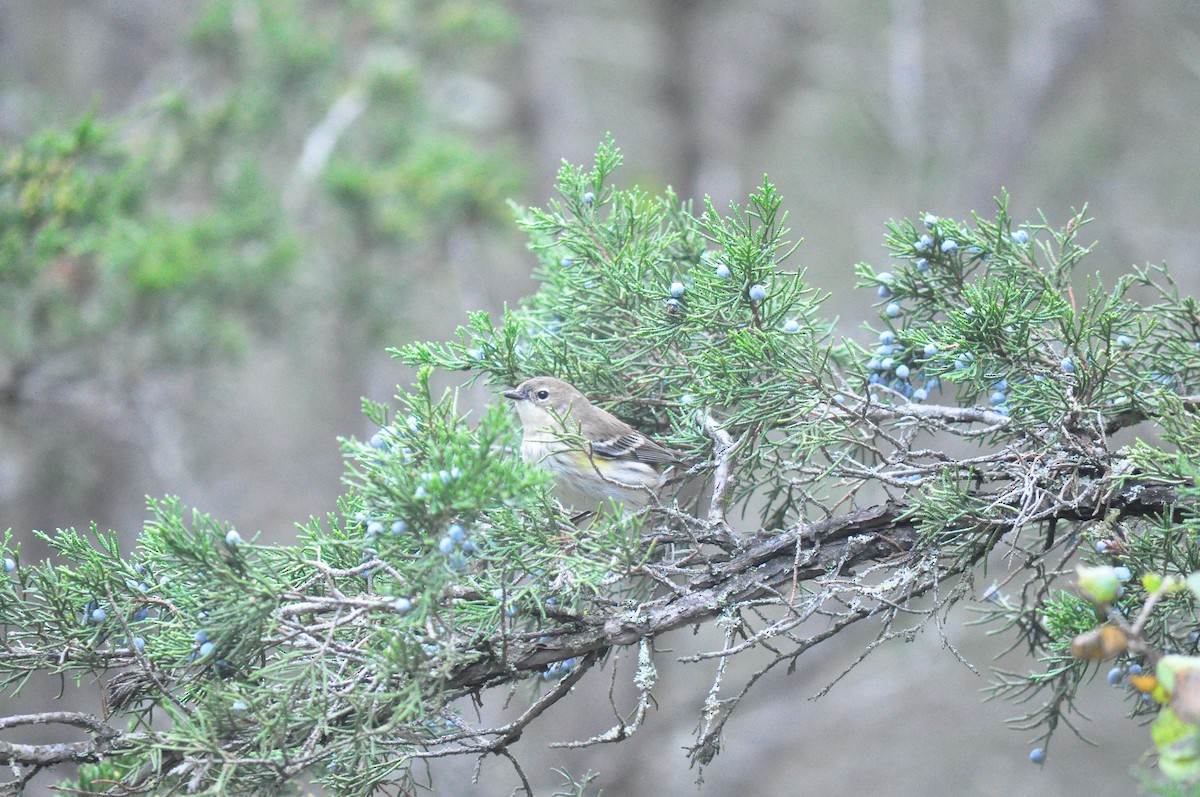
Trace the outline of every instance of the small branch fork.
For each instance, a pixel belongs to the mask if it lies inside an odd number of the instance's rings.
[[[713,472],[713,485],[707,520],[710,526],[724,533],[730,534],[726,517],[726,506],[732,485],[731,478],[736,462],[736,455],[746,436],[734,441],[731,435],[721,427],[711,415],[706,415],[702,420],[703,429],[714,442],[714,456],[716,467]]]

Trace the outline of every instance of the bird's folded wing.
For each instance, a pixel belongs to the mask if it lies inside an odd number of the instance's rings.
[[[638,431],[631,431],[617,437],[604,440],[592,441],[591,446],[594,455],[609,459],[631,458],[643,462],[656,464],[677,462],[680,458],[678,454],[660,445]]]

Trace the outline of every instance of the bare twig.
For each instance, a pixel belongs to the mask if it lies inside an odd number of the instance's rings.
[[[354,86],[343,93],[332,103],[321,122],[311,130],[305,141],[291,178],[284,193],[284,203],[286,208],[293,213],[299,210],[306,200],[309,187],[314,179],[321,173],[342,136],[368,107],[368,94],[362,87]]]
[[[708,515],[708,523],[712,526],[723,530],[728,534],[728,526],[725,514],[728,495],[731,485],[730,479],[736,460],[736,452],[745,439],[745,436],[734,441],[731,435],[721,427],[711,415],[706,415],[702,421],[704,430],[714,442],[714,456],[717,466],[713,472],[713,484]]]

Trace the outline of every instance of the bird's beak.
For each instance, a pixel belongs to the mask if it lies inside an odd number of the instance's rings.
[[[514,390],[504,392],[502,395],[507,398],[511,399],[515,401],[523,400],[525,398],[524,394],[520,391],[514,389]]]

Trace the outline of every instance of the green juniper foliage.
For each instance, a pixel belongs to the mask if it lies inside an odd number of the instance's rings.
[[[190,37],[191,49],[210,81],[202,92],[180,92],[165,104],[179,167],[191,176],[240,168],[245,161],[263,164],[290,216],[306,237],[306,266],[318,284],[310,313],[336,309],[339,329],[352,329],[373,344],[396,334],[395,294],[429,260],[429,270],[442,268],[447,239],[466,227],[483,236],[503,223],[504,199],[519,190],[521,173],[509,146],[478,120],[480,100],[462,86],[464,76],[485,74],[518,34],[514,15],[501,3],[397,3],[390,0],[349,0],[335,4],[316,0],[210,0],[201,11]]]
[[[503,199],[517,190],[521,173],[502,141],[482,141],[479,98],[462,88],[464,75],[484,73],[517,33],[513,17],[503,5],[448,2],[399,4],[386,0],[356,0],[334,4],[313,0],[208,0],[199,11],[182,54],[195,69],[193,79],[107,122],[67,115],[0,153],[0,401],[39,399],[83,383],[73,400],[107,386],[135,396],[154,366],[220,361],[240,352],[254,332],[279,331],[281,306],[301,306],[294,323],[309,328],[325,314],[338,319],[336,345],[392,338],[399,323],[393,296],[423,263],[441,265],[451,240],[466,228],[483,239],[507,228]]]
[[[294,252],[266,196],[252,176],[223,185],[211,210],[196,212],[186,221],[155,207],[152,191],[154,170],[128,147],[114,140],[111,129],[86,116],[69,129],[48,129],[0,153],[0,392],[17,399],[27,380],[44,372],[92,375],[97,360],[115,360],[114,370],[135,374],[149,364],[212,357],[237,348],[247,335],[251,313],[269,305],[270,292],[289,271]],[[149,334],[157,344],[152,350],[138,342]]]
[[[502,145],[483,146],[447,121],[447,112],[429,99],[444,71],[480,70],[514,34],[512,19],[503,7],[434,3],[411,7],[378,0],[332,4],[303,0],[211,0],[198,15],[188,50],[201,74],[188,88],[166,93],[116,121],[100,122],[90,116],[60,122],[0,150],[0,399],[44,395],[43,388],[82,379],[136,387],[149,366],[226,358],[242,349],[253,331],[278,324],[280,300],[298,298],[293,273],[302,268],[313,295],[306,309],[315,315],[340,298],[339,329],[355,321],[375,341],[394,325],[395,260],[438,249],[440,233],[469,224],[497,227],[503,214],[503,198],[517,190],[516,159],[497,154]]]
[[[781,666],[790,671],[805,651],[861,619],[872,618],[880,642],[911,637],[965,598],[1029,657],[1024,667],[996,673],[996,694],[1026,701],[1039,764],[1059,723],[1074,727],[1077,688],[1116,658],[1116,693],[1136,716],[1153,713],[1164,784],[1197,778],[1196,595],[1196,482],[1200,315],[1160,268],[1135,269],[1110,287],[1077,272],[1091,248],[1076,241],[1087,217],[1075,213],[1064,227],[1013,224],[1002,196],[994,218],[963,223],[933,216],[888,224],[888,266],[857,265],[858,285],[879,300],[866,334],[842,341],[820,309],[824,296],[790,265],[795,252],[780,198],[769,181],[728,213],[614,185],[620,152],[606,140],[590,169],[564,164],[555,201],[516,213],[538,262],[539,292],[494,322],[477,312],[450,342],[409,344],[394,352],[421,375],[393,409],[368,401],[364,410],[380,429],[366,441],[345,440],[347,492],[327,517],[308,520],[293,546],[267,546],[171,499],[150,502],[151,517],[132,550],[121,552],[112,533],[61,531],[43,537],[57,552],[53,562],[25,562],[14,534],[4,540],[7,576],[0,580],[0,671],[10,692],[53,674],[105,683],[107,715],[58,715],[88,733],[74,787],[88,793],[273,794],[295,779],[314,778],[338,794],[415,793],[425,782],[424,760],[453,755],[503,755],[542,711],[605,666],[634,685],[637,695],[624,720],[581,744],[624,739],[646,723],[657,677],[655,637],[675,628],[712,621],[725,637],[719,649],[670,652],[686,662],[718,662],[689,756],[701,767],[720,751],[725,721],[761,675]],[[550,496],[548,475],[519,461],[515,416],[499,402],[476,417],[460,412],[454,392],[434,397],[428,379],[439,368],[500,388],[542,373],[565,378],[602,405],[686,454],[661,500],[636,517],[609,513],[578,527]],[[521,681],[516,717],[489,727],[471,709],[471,701],[500,702]],[[753,656],[754,674],[739,684],[724,666],[736,655]],[[22,780],[55,761],[29,753],[13,760]],[[568,793],[582,794],[590,780],[564,774]]]

